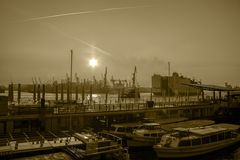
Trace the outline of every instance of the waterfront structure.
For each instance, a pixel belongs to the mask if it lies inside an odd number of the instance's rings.
[[[184,96],[197,95],[201,93],[201,90],[196,88],[194,88],[183,84],[196,84],[197,82],[189,78],[181,76],[176,72],[173,72],[172,76],[163,76],[159,74],[154,74],[152,77],[152,91],[154,95],[167,96]]]

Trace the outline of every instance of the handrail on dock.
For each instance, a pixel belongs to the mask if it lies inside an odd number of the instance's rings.
[[[102,131],[103,132],[98,132],[98,133],[100,136],[114,141],[117,142],[117,143],[122,145],[122,141],[123,139],[122,138],[110,133]]]
[[[186,103],[174,102],[167,103],[165,102],[155,102],[153,106],[148,106],[148,104],[146,103],[141,102],[129,103],[124,103],[96,104],[65,104],[58,104],[54,106],[49,107],[49,106],[42,107],[36,106],[21,106],[9,107],[9,114],[7,115],[32,115],[36,114],[45,115],[56,115],[71,114],[92,113],[114,112],[131,111],[141,111],[149,109],[153,110],[156,109],[156,110],[161,109],[169,109],[167,108],[173,109],[179,107],[191,107],[191,108],[195,107],[211,105],[216,105],[212,103],[202,102],[190,101]]]

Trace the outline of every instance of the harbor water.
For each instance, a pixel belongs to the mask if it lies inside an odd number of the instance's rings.
[[[185,157],[184,160],[239,160],[240,158],[240,149],[239,145],[236,145],[225,149],[201,156],[190,158],[186,159]],[[130,160],[165,160],[163,159],[158,159],[153,149],[149,148],[144,148],[139,149],[130,149],[129,152],[130,156]],[[15,160],[73,160],[73,158],[63,152],[58,152],[56,153],[46,154],[38,155],[27,157],[15,158]]]

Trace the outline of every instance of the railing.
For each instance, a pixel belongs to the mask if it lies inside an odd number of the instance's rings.
[[[158,102],[153,105],[154,106],[150,106],[146,103],[141,103],[143,102],[137,103],[123,103],[103,104],[83,104],[79,103],[75,104],[57,104],[53,106],[47,106],[43,107],[37,106],[19,106],[9,107],[9,115],[13,115],[44,114],[51,114],[55,115],[60,114],[71,114],[88,113],[92,113],[97,112],[95,113],[104,112],[110,112],[131,111],[136,111],[150,109],[163,109],[180,107],[184,107],[189,106],[189,107],[204,106],[212,104],[210,103],[202,103],[194,101],[189,101],[191,102],[184,102],[186,103],[180,102],[168,102],[162,103],[164,102]]]

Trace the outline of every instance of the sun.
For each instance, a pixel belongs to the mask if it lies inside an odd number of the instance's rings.
[[[93,58],[92,57],[89,61],[89,65],[93,68],[95,68],[98,64],[98,63],[97,59]]]

